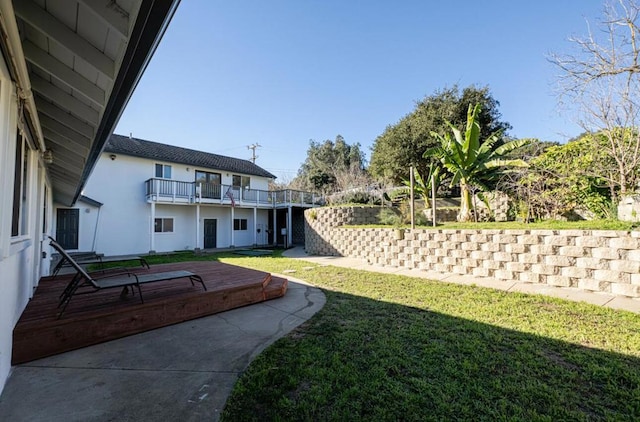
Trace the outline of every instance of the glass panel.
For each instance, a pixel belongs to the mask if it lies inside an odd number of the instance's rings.
[[[155,164],[155,177],[160,178],[164,177],[163,176],[163,166],[160,164]]]
[[[173,232],[173,219],[171,218],[167,218],[169,219],[163,219],[163,232]]]
[[[233,175],[232,180],[232,185],[235,187],[239,187],[247,189],[250,187],[250,177],[248,176]]]
[[[207,173],[202,171],[196,171],[195,174],[195,182],[198,183],[207,183]]]
[[[164,178],[169,179],[171,179],[171,166],[169,165],[165,165],[164,168]]]
[[[16,137],[16,145],[14,177],[13,206],[11,233],[12,236],[18,236],[20,233],[20,215],[22,187],[23,179],[22,181],[23,173],[22,165],[24,165],[23,152],[23,139],[18,133]]]

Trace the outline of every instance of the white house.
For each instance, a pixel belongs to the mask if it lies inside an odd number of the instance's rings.
[[[56,238],[67,250],[94,251],[110,255],[134,254],[183,250],[241,247],[291,243],[296,239],[295,233],[287,228],[302,225],[302,210],[314,205],[319,198],[309,193],[293,191],[269,191],[269,183],[275,176],[250,161],[178,147],[120,135],[112,135],[100,157],[79,201],[72,208],[54,204]]]
[[[30,0],[0,0],[0,165],[0,302],[0,394],[11,371],[12,332],[41,277],[49,273],[50,249],[45,236],[53,234],[53,202],[71,207],[78,202],[97,209],[102,205],[88,197],[79,202],[85,183],[178,5],[179,0],[76,0],[54,1]]]

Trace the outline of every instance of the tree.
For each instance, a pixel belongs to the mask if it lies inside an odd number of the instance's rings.
[[[598,24],[600,31],[594,33],[589,29],[586,38],[571,38],[576,51],[567,55],[553,54],[550,60],[562,71],[559,80],[560,97],[561,103],[576,107],[579,123],[587,133],[600,135],[607,141],[601,146],[615,166],[615,174],[601,174],[614,185],[612,189],[613,198],[617,203],[617,196],[636,190],[638,183],[638,169],[640,165],[640,133],[638,129],[640,114],[640,7],[635,0],[615,0],[605,6],[604,16]]]
[[[358,142],[352,145],[347,144],[342,136],[337,135],[335,141],[326,140],[322,143],[311,140],[305,161],[298,172],[295,182],[306,189],[321,191],[325,193],[330,193],[345,188],[338,183],[350,180],[345,174],[360,175],[364,174],[364,159]],[[354,180],[360,180],[356,176]]]
[[[439,144],[431,135],[432,131],[442,133],[448,130],[447,121],[460,129],[464,127],[468,107],[472,104],[481,104],[482,108],[478,120],[482,128],[482,139],[486,138],[492,133],[498,131],[507,132],[511,127],[508,123],[501,121],[501,115],[498,110],[499,102],[492,97],[487,87],[470,86],[461,91],[456,85],[426,97],[417,103],[414,111],[402,118],[398,123],[388,126],[376,140],[373,146],[369,171],[376,179],[398,183],[409,177],[409,167],[413,165],[422,176],[428,174],[430,161],[423,157],[425,151]]]
[[[527,140],[514,140],[498,145],[502,137],[502,132],[494,132],[481,143],[481,126],[478,120],[481,109],[480,103],[474,106],[469,105],[464,136],[453,124],[447,123],[454,137],[447,133],[443,136],[435,131],[432,135],[440,142],[440,146],[430,149],[424,153],[427,158],[434,157],[440,160],[444,167],[453,174],[451,185],[459,184],[461,192],[461,207],[458,217],[458,221],[471,221],[472,199],[471,192],[475,187],[485,192],[489,190],[487,183],[496,180],[505,167],[526,167],[527,163],[519,159],[504,159],[506,154],[526,144]]]
[[[532,173],[536,172],[537,168],[531,165],[531,161],[544,154],[549,148],[561,145],[557,142],[543,141],[533,138],[527,140],[526,145],[516,149],[505,155],[506,158],[513,159],[521,159],[529,164],[529,167],[514,168],[509,171],[502,174],[496,186],[496,190],[506,193],[509,197],[516,200],[512,205],[510,209],[511,217],[519,216],[528,222],[531,218],[538,219],[545,215],[550,215],[550,213],[542,212],[543,207],[538,205],[539,199],[541,199],[545,191],[545,178],[541,177],[531,177]]]
[[[610,166],[610,170],[605,170],[606,163],[611,161],[602,147],[608,142],[605,137],[586,134],[563,145],[549,147],[544,153],[532,159],[527,173],[519,182],[521,198],[526,201],[528,210],[533,218],[550,218],[566,217],[586,211],[592,216],[612,218],[611,195],[610,187],[606,177],[599,177],[599,173],[615,172],[615,166]]]

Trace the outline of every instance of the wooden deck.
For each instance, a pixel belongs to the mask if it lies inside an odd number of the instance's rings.
[[[144,305],[137,294],[121,298],[119,289],[109,289],[74,296],[62,317],[58,319],[57,299],[72,275],[42,278],[36,291],[13,331],[13,351],[12,364],[17,364],[177,323],[283,296],[287,288],[287,280],[268,273],[212,261],[165,264],[152,266],[150,270],[132,269],[135,273],[150,273],[179,270],[187,270],[199,275],[203,278],[207,291],[197,282],[194,287],[187,278],[141,285]]]

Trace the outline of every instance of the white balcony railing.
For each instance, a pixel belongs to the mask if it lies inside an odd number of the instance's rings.
[[[274,208],[292,206],[314,207],[324,204],[324,198],[320,195],[310,192],[291,190],[270,191],[244,188],[221,184],[186,182],[167,179],[153,178],[145,181],[145,194],[148,201],[167,203],[195,203],[231,205],[270,207]]]

